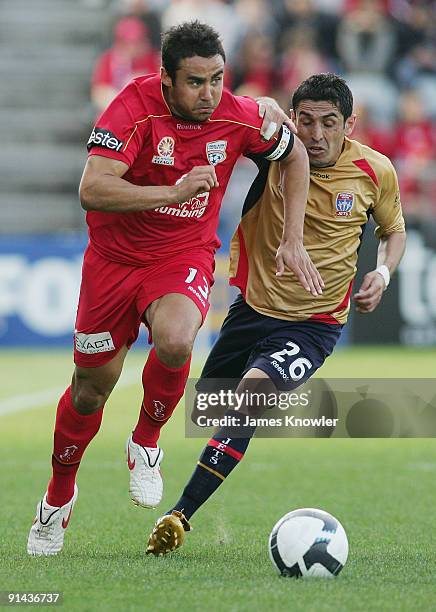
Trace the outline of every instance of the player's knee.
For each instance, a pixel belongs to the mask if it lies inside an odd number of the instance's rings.
[[[72,401],[77,411],[81,414],[86,415],[95,413],[102,408],[110,395],[110,391],[99,388],[97,385],[75,381],[77,382],[72,384]]]
[[[244,377],[238,386],[236,392],[240,398],[241,404],[240,411],[253,418],[259,418],[265,414],[268,410],[274,406],[277,395],[277,391],[272,381],[268,378]]]
[[[183,366],[189,358],[193,347],[193,339],[188,336],[181,333],[174,332],[172,333],[162,334],[159,339],[155,343],[155,349],[158,357],[163,363],[169,367],[177,368]]]

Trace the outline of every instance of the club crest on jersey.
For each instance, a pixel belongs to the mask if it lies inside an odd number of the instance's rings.
[[[336,206],[335,204],[336,212],[336,217],[347,217],[351,216],[351,212],[353,207],[354,201],[354,194],[350,192],[341,192],[336,195]]]
[[[210,164],[214,166],[222,162],[226,159],[226,151],[227,141],[223,140],[208,142],[206,145],[206,150],[207,158]]]
[[[174,159],[173,155],[175,142],[173,138],[169,136],[165,136],[158,142],[157,149],[158,155],[154,155],[152,159],[152,163],[163,165],[174,166]]]

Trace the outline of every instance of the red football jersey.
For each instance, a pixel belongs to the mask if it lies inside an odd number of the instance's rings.
[[[224,90],[220,103],[210,118],[204,122],[189,122],[174,116],[169,109],[163,96],[160,76],[154,75],[136,78],[126,86],[101,115],[88,141],[89,154],[109,157],[126,163],[130,168],[122,178],[136,185],[147,186],[173,185],[195,166],[211,164],[215,166],[219,187],[198,195],[185,202],[162,206],[154,210],[128,213],[87,212],[87,219],[91,243],[98,253],[111,260],[136,265],[152,263],[159,258],[176,257],[185,252],[203,250],[212,256],[220,244],[216,234],[220,207],[225,190],[238,157],[243,154],[255,160],[265,158],[276,161],[285,157],[293,147],[293,134],[284,126],[275,141],[265,143],[260,136],[261,123],[256,102],[249,98],[235,96]]]

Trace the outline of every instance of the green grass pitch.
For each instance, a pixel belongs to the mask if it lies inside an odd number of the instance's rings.
[[[187,535],[186,545],[171,556],[156,558],[144,555],[146,539],[155,519],[176,500],[191,472],[205,441],[185,439],[182,405],[162,435],[161,443],[166,455],[162,466],[166,493],[159,511],[134,508],[128,497],[128,473],[124,458],[124,442],[136,420],[142,392],[139,384],[124,385],[115,390],[106,410],[101,431],[85,455],[78,479],[80,494],[66,535],[64,551],[55,558],[28,558],[24,548],[37,501],[44,491],[49,476],[52,429],[56,402],[44,394],[49,389],[61,388],[71,375],[71,358],[67,352],[35,352],[3,351],[0,355],[0,409],[18,395],[39,397],[42,405],[0,417],[1,440],[0,469],[2,487],[0,557],[0,591],[63,591],[63,610],[159,610],[294,611],[397,611],[434,609],[436,553],[434,541],[434,493],[436,485],[436,445],[433,439],[254,440],[243,462],[193,520],[194,531]],[[338,517],[347,531],[351,548],[348,563],[337,580],[295,580],[278,578],[267,556],[267,541],[270,529],[279,517],[296,507],[321,507]],[[328,360],[322,372],[325,377],[435,377],[435,349],[370,348],[341,350]],[[143,357],[137,351],[128,357],[127,370],[139,373]],[[197,375],[202,362],[198,359],[193,373]]]

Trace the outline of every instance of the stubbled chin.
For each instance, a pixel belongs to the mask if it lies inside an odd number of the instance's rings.
[[[318,159],[312,159],[309,155],[309,160],[310,166],[315,167],[323,167],[329,165],[327,162],[324,162]]]
[[[199,116],[203,118],[208,118],[213,114],[213,110],[209,111],[199,112],[198,115]]]

